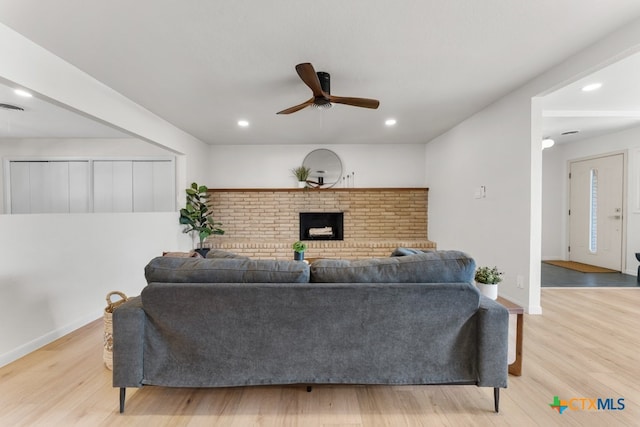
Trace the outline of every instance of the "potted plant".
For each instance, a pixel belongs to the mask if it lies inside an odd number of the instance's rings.
[[[484,267],[479,267],[475,273],[475,281],[481,293],[486,296],[494,300],[497,299],[498,293],[498,283],[502,281],[503,272],[500,272],[495,266],[491,268],[486,266]]]
[[[304,253],[307,249],[307,245],[303,242],[302,241],[298,241],[294,243],[293,242],[292,248],[294,251],[294,260],[300,261],[304,260]]]
[[[306,187],[310,172],[310,168],[303,166],[299,166],[299,167],[292,169],[292,172],[297,179],[298,181],[298,185],[301,189],[302,188]]]
[[[203,247],[205,239],[211,235],[221,235],[225,233],[220,227],[222,224],[213,220],[208,204],[208,188],[203,185],[200,186],[194,182],[190,187],[185,190],[186,194],[186,206],[180,210],[180,216],[179,220],[180,224],[186,225],[183,233],[197,232],[199,240],[199,245],[196,251],[205,258],[209,249]]]

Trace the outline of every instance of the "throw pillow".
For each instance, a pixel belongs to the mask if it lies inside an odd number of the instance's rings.
[[[279,260],[256,260],[236,258],[220,258],[208,259],[157,257],[150,261],[145,268],[145,277],[148,283],[156,282],[169,283],[305,283],[310,281],[309,265],[303,262]]]
[[[398,257],[380,258],[353,261],[345,260],[334,260],[324,259],[315,261],[310,265],[311,282],[324,283],[470,283],[473,279],[475,268],[475,261],[463,252],[457,251],[434,251]]]

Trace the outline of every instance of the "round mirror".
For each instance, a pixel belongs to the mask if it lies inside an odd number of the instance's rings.
[[[316,149],[308,154],[303,161],[303,166],[310,168],[309,181],[316,182],[318,187],[323,188],[329,188],[334,186],[341,179],[342,173],[342,163],[337,154],[330,150],[326,149]]]

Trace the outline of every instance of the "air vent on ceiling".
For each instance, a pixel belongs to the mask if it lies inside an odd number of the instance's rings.
[[[577,130],[574,130],[570,131],[562,132],[561,135],[566,136],[566,135],[570,135],[579,133],[579,131]]]
[[[9,104],[0,103],[0,108],[9,110],[24,111],[24,108],[17,106]]]

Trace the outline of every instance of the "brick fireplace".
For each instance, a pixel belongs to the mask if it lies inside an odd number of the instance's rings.
[[[379,188],[293,189],[209,189],[214,219],[222,223],[226,235],[209,237],[206,244],[213,248],[231,251],[258,259],[263,258],[292,259],[291,244],[298,240],[306,240],[308,247],[305,258],[346,258],[355,259],[376,256],[387,256],[397,247],[401,246],[427,250],[436,248],[435,243],[428,240],[428,188]],[[342,217],[342,239],[301,238],[300,213],[339,213]],[[312,224],[318,234],[327,233],[324,227],[336,227],[334,223],[317,222]]]

